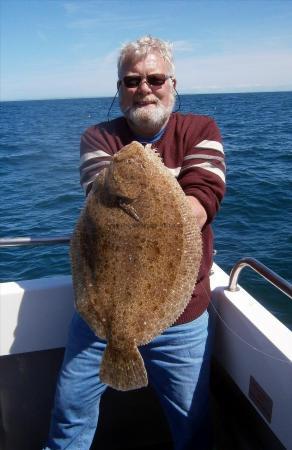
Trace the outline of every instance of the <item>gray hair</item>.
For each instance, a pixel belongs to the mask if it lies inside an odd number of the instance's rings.
[[[122,68],[125,63],[129,61],[138,61],[144,58],[151,53],[158,53],[168,64],[170,68],[170,72],[169,75],[174,76],[174,70],[175,72],[173,57],[172,49],[173,45],[169,42],[158,39],[149,35],[139,38],[141,39],[124,44],[121,48],[117,66],[118,68],[118,75],[121,75]]]

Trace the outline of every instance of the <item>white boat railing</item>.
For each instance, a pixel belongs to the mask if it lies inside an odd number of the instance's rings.
[[[266,266],[259,261],[253,258],[247,257],[238,261],[233,267],[230,274],[228,290],[234,292],[239,290],[237,284],[239,276],[243,268],[248,267],[252,269],[264,278],[291,299],[292,297],[292,285],[286,280],[274,272]]]
[[[239,276],[243,268],[248,267],[252,269],[291,299],[292,297],[292,285],[286,280],[274,272],[259,261],[253,258],[247,257],[238,261],[233,267],[230,273],[228,289],[229,291],[234,292],[239,290],[237,285]],[[69,244],[71,239],[71,235],[63,235],[65,236],[51,237],[34,237],[36,238],[28,237],[4,238],[0,238],[0,247],[10,247],[30,245],[46,245]],[[216,254],[215,250],[214,254]]]

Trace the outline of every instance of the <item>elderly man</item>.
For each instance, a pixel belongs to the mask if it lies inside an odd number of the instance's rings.
[[[156,391],[169,423],[175,450],[210,449],[210,439],[208,397],[210,358],[210,336],[208,332],[209,318],[207,309],[210,299],[209,274],[212,261],[212,231],[210,225],[218,209],[224,193],[224,155],[219,131],[214,121],[206,116],[172,113],[175,100],[176,82],[171,47],[168,43],[151,37],[145,37],[123,46],[118,62],[118,88],[122,117],[90,127],[83,135],[81,141],[81,183],[86,193],[90,191],[94,179],[110,161],[113,154],[134,140],[153,146],[160,154],[165,164],[177,179],[188,198],[192,209],[202,229],[203,245],[203,256],[197,283],[188,306],[175,324],[151,342],[140,349],[148,372],[149,379]],[[105,343],[97,338],[76,312],[72,321],[65,356],[58,383],[47,449],[90,449],[98,420],[100,398],[106,387],[99,379],[99,368]]]

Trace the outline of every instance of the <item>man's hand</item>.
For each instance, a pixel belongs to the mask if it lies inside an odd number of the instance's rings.
[[[195,197],[191,196],[187,196],[188,199],[190,203],[191,208],[197,220],[197,221],[200,228],[201,230],[202,228],[206,222],[207,218],[207,214],[204,208],[201,204]]]

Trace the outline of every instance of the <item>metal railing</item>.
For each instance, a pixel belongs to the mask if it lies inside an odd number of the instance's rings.
[[[237,286],[238,279],[241,272],[244,267],[248,267],[252,269],[281,291],[285,294],[291,299],[292,297],[292,286],[290,283],[263,264],[256,259],[247,257],[240,260],[234,265],[231,271],[230,276],[228,290],[232,292],[238,291],[239,289]]]
[[[292,297],[292,285],[287,281],[256,259],[247,257],[240,260],[234,265],[230,273],[229,284],[227,289],[232,292],[238,291],[239,289],[237,285],[239,276],[244,267],[248,267],[252,269],[285,294],[291,299]],[[0,238],[0,247],[8,247],[32,245],[42,245],[69,244],[71,239],[71,235],[64,235],[66,236],[52,237],[37,237],[33,238],[29,237],[5,238]],[[213,253],[216,254],[216,249]]]
[[[69,244],[71,239],[71,235],[65,235],[67,236],[51,237],[37,237],[33,238],[29,237],[4,238],[0,238],[0,247],[12,247],[16,246],[37,245],[43,245],[50,244],[48,245],[60,244]]]

